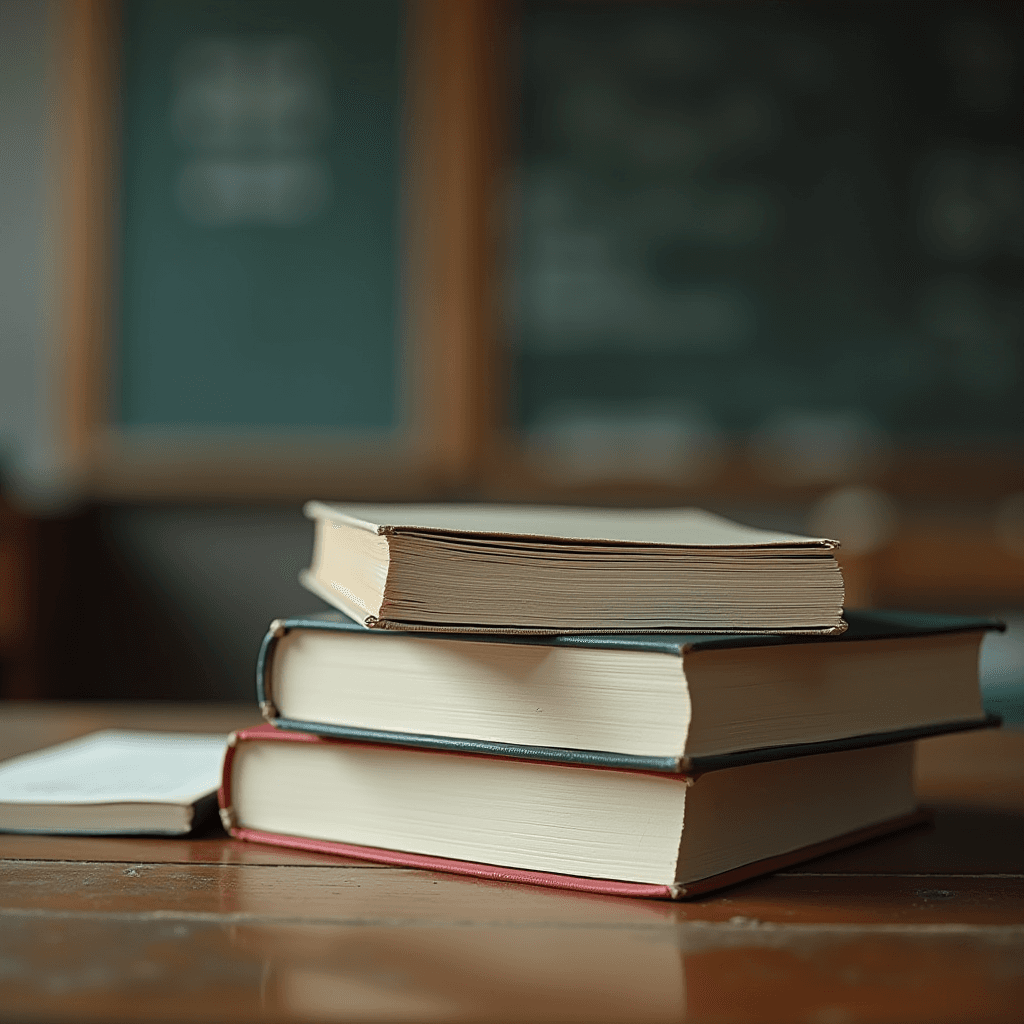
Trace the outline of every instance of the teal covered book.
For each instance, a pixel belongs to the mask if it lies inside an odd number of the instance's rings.
[[[837,637],[740,635],[463,636],[371,631],[336,613],[274,621],[265,638],[257,664],[258,699],[265,718],[276,727],[349,740],[583,765],[691,774],[743,764],[902,741],[998,723],[983,711],[978,684],[979,648],[986,630],[1003,628],[991,620],[899,612],[846,611],[849,630]]]

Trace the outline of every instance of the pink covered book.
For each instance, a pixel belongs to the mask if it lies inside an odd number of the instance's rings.
[[[268,725],[233,734],[225,758],[219,799],[224,827],[236,838],[404,867],[455,873],[488,879],[631,897],[686,899],[922,821],[913,804],[911,744],[829,753],[727,769],[690,777],[343,741],[278,730]]]

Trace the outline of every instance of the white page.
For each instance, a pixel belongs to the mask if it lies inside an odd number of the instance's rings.
[[[223,758],[227,742],[227,736],[106,730],[0,763],[0,803],[51,804],[78,804],[140,802],[190,803],[218,789]]]
[[[487,505],[377,505],[331,504],[314,501],[306,504],[305,513],[312,518],[338,519],[373,531],[380,526],[421,530],[508,535],[515,537],[535,537],[676,546],[718,547],[803,546],[836,546],[834,541],[748,527],[699,509],[643,509],[625,510],[539,506]]]

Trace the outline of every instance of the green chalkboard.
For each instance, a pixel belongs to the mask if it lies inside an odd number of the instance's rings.
[[[396,0],[244,0],[127,0],[123,12],[122,116],[123,128],[118,420],[122,426],[182,429],[386,430],[397,426],[399,163],[403,67],[403,6]]]
[[[813,435],[844,430],[908,441],[1024,437],[1024,17],[1018,5],[935,3],[585,3],[539,0],[521,5],[521,110],[518,148],[513,349],[515,416],[524,432],[564,423],[584,432],[606,420],[735,437],[799,427]]]

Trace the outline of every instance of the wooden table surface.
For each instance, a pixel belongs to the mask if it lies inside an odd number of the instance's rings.
[[[935,808],[934,823],[694,901],[674,904],[581,894],[392,868],[232,841],[213,824],[200,836],[183,840],[0,836],[0,1018],[17,1020],[76,1021],[602,1021],[801,1022],[819,1023],[1024,1021],[1024,733],[1002,730],[931,739],[919,748],[918,781],[921,800]],[[220,731],[255,723],[250,707],[6,704],[0,717],[0,753],[3,757],[109,726]]]

